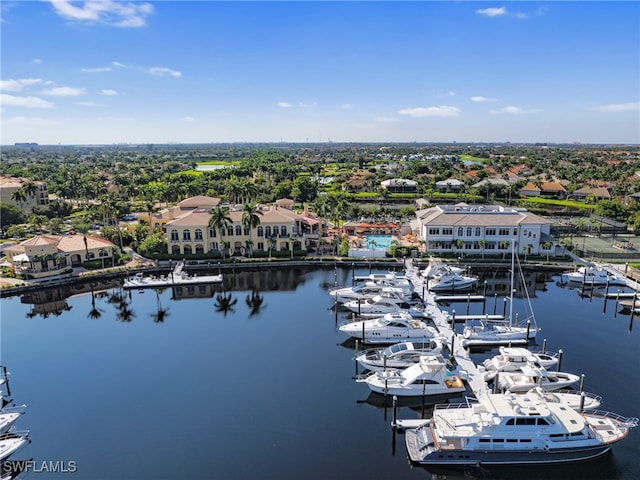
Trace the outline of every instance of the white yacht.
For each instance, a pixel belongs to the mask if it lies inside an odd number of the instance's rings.
[[[415,342],[400,342],[384,348],[375,348],[366,350],[357,355],[355,359],[359,365],[370,371],[381,371],[393,368],[398,369],[404,369],[418,362],[421,356],[429,354],[436,354],[441,353],[443,345],[441,339],[434,339],[425,344]]]
[[[543,367],[538,367],[531,365],[526,365],[518,371],[505,371],[501,372],[496,376],[498,385],[503,391],[518,392],[524,392],[538,386],[545,390],[555,390],[568,387],[576,383],[580,380],[579,376],[571,373],[563,372],[548,371]]]
[[[443,467],[462,466],[538,464],[561,463],[591,459],[609,451],[612,445],[626,437],[631,427],[637,426],[638,418],[625,418],[617,414],[597,410],[580,412],[562,403],[550,402],[534,390],[523,395],[509,394],[487,394],[477,404],[435,405],[432,418],[419,425],[406,429],[405,438],[407,452],[412,463],[424,466],[439,466]]]
[[[423,321],[415,318],[408,313],[405,312],[389,313],[379,318],[354,321],[343,323],[338,327],[340,331],[360,340],[364,343],[378,344],[387,343],[395,343],[403,341],[428,342],[433,339],[440,336],[436,328],[429,326]]]
[[[464,275],[455,273],[450,271],[446,271],[434,277],[430,280],[428,280],[428,290],[432,292],[459,292],[470,291],[477,285],[479,278],[475,276]]]
[[[402,288],[396,287],[391,287],[379,284],[373,284],[371,285],[365,284],[352,287],[335,288],[329,291],[329,294],[339,303],[345,303],[349,301],[355,300],[371,298],[377,295],[387,293],[392,293],[398,295],[406,299],[406,295]]]
[[[564,283],[579,283],[587,285],[601,286],[610,285],[626,285],[626,280],[618,275],[607,270],[606,266],[592,263],[578,267],[576,271],[563,274],[561,277]]]
[[[357,382],[365,382],[373,392],[384,394],[400,396],[430,396],[455,394],[464,392],[466,388],[461,378],[450,371],[444,358],[440,354],[420,356],[418,362],[403,370],[386,370],[372,372],[368,375],[357,378]]]
[[[343,304],[345,307],[353,312],[363,316],[380,316],[389,313],[393,313],[410,307],[403,297],[386,293],[362,300],[352,300]]]
[[[509,371],[521,371],[522,368],[530,364],[537,365],[547,368],[557,365],[559,359],[557,354],[552,353],[532,352],[525,348],[519,347],[511,347],[499,346],[499,354],[491,358],[484,360],[479,369],[483,374],[483,379],[488,382],[492,380],[498,372]]]

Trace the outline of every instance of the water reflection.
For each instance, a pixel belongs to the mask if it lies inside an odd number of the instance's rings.
[[[227,316],[227,314],[235,312],[234,307],[237,302],[237,298],[233,297],[230,291],[223,291],[216,296],[215,305],[215,311],[219,313],[223,313],[224,316]]]
[[[249,316],[252,317],[260,313],[262,309],[266,307],[264,304],[263,306],[264,298],[255,287],[252,290],[251,294],[247,294],[245,301],[246,305],[250,308],[250,312]]]

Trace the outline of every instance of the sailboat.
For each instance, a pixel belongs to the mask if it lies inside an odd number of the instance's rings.
[[[494,345],[520,343],[527,343],[534,338],[539,330],[533,312],[527,289],[524,289],[530,314],[526,319],[520,320],[517,315],[514,323],[513,312],[513,301],[515,266],[515,241],[512,239],[512,248],[510,288],[509,301],[510,299],[509,315],[507,319],[492,319],[487,316],[467,319],[463,331],[462,346]],[[521,267],[518,261],[518,269],[524,285],[524,280]]]

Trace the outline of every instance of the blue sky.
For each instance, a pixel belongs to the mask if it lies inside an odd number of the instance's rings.
[[[112,1],[2,1],[1,6],[1,143],[80,144],[200,142],[540,142],[625,143],[640,144],[640,2],[582,2],[326,1],[322,2]]]

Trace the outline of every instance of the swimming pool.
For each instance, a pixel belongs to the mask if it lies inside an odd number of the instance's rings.
[[[366,237],[365,248],[373,249],[378,250],[388,250],[393,240],[393,235],[367,235]]]

